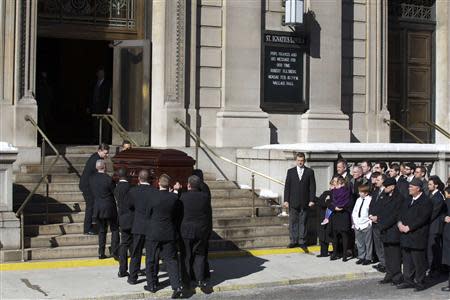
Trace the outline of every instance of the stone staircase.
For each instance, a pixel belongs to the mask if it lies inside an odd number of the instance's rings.
[[[97,257],[98,236],[83,235],[83,225],[85,205],[82,195],[78,188],[79,177],[75,172],[81,173],[85,162],[91,153],[95,152],[95,147],[90,146],[68,147],[65,151],[65,158],[70,161],[74,169],[71,172],[63,158],[59,159],[52,172],[48,184],[42,184],[33,198],[25,208],[25,237],[26,259],[31,260],[40,260]],[[234,182],[215,180],[214,175],[206,173],[204,177],[212,192],[213,222],[214,232],[210,241],[210,251],[221,251],[241,249],[276,247],[283,247],[289,243],[287,218],[277,216],[280,208],[272,206],[265,200],[257,198],[255,202],[258,214],[258,218],[252,218],[252,195],[249,190],[239,189]],[[22,202],[38,181],[41,175],[41,165],[26,165],[21,167],[21,172],[16,175],[14,190],[14,206],[17,210]],[[20,259],[20,251],[4,251],[3,255],[4,261],[13,261]],[[112,164],[109,160],[107,164],[108,170],[112,170]],[[47,155],[46,160],[50,163],[54,157]]]

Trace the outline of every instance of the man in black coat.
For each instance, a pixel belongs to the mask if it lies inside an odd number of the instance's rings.
[[[139,183],[138,185],[130,189],[127,196],[128,207],[131,212],[134,212],[134,218],[131,232],[133,235],[133,244],[131,254],[131,259],[129,269],[130,274],[127,282],[133,285],[137,283],[138,275],[140,269],[143,249],[145,245],[145,237],[147,225],[146,213],[149,203],[158,197],[158,190],[149,184],[149,174],[147,170],[141,170],[138,175]]]
[[[394,178],[395,178],[396,182],[396,188],[399,193],[406,199],[409,195],[409,183],[404,176],[401,175],[400,169],[400,165],[394,163],[390,165],[389,173],[389,177]]]
[[[201,179],[194,175],[188,178],[188,192],[182,194],[180,200],[183,208],[182,221],[180,231],[184,244],[185,255],[184,262],[188,277],[193,274],[199,287],[206,287],[204,272],[205,270],[205,260],[207,260],[207,245],[211,230],[210,220],[211,210],[211,204],[206,193],[200,191]]]
[[[89,182],[91,176],[97,173],[96,162],[100,159],[106,159],[108,155],[109,151],[109,145],[101,143],[99,146],[97,151],[93,154],[89,158],[86,163],[79,181],[79,188],[81,191],[86,204],[84,223],[84,234],[88,234],[91,235],[95,234],[92,225],[92,219],[94,207],[94,201],[92,193]]]
[[[450,271],[450,188],[448,186],[445,190],[445,198],[446,210],[444,218],[443,239],[443,249],[442,264],[447,266]],[[450,272],[449,273],[448,283],[446,287],[442,287],[442,291],[450,292]]]
[[[181,207],[177,194],[169,192],[170,178],[167,174],[162,174],[159,179],[160,190],[155,197],[149,198],[149,201],[146,212],[146,217],[148,221],[145,232],[146,238],[145,244],[146,252],[146,274],[147,284],[144,289],[154,293],[157,289],[158,275],[155,266],[158,262],[158,254],[164,260],[173,292],[172,298],[178,298],[182,296],[183,291],[180,280],[179,265],[178,267],[176,242],[177,236],[177,223],[179,216]]]
[[[430,219],[432,212],[432,204],[422,190],[423,184],[420,179],[414,178],[410,183],[409,190],[410,194],[410,198],[403,202],[399,216],[398,227],[401,234],[400,239],[400,244],[402,249],[403,271],[404,282],[396,287],[400,289],[415,288],[417,292],[425,289],[424,281],[428,265],[426,254]]]
[[[119,230],[117,222],[117,208],[113,193],[114,191],[114,184],[112,179],[109,175],[105,174],[105,163],[103,159],[99,159],[96,163],[96,168],[98,172],[90,177],[89,182],[94,199],[94,214],[93,219],[95,219],[98,225],[99,256],[99,260],[106,258],[105,251],[107,228],[109,227],[112,234],[111,248],[110,252],[113,257],[117,258],[117,255],[119,243]]]
[[[385,263],[383,243],[381,239],[381,232],[378,225],[378,216],[383,207],[383,199],[387,195],[383,192],[384,188],[383,183],[386,179],[385,175],[378,172],[374,172],[377,176],[375,182],[375,188],[371,195],[372,199],[369,208],[369,218],[373,224],[372,229],[374,246],[375,252],[379,260],[379,264],[372,267],[383,273],[386,271],[385,267]]]
[[[125,277],[129,275],[127,271],[128,269],[128,251],[131,250],[133,240],[131,231],[133,223],[134,217],[134,213],[129,209],[128,200],[127,194],[130,189],[130,185],[127,179],[127,170],[124,168],[120,168],[117,173],[119,180],[114,191],[114,195],[117,203],[118,208],[119,220],[120,236],[119,259],[119,268],[118,277]]]
[[[384,253],[386,273],[384,279],[379,282],[380,284],[391,283],[397,285],[402,282],[401,263],[400,232],[397,226],[399,210],[405,200],[401,194],[397,189],[395,179],[391,177],[386,179],[383,183],[385,196],[381,200],[381,207],[378,213],[378,220],[377,225],[380,230]]]
[[[306,243],[307,229],[306,225],[308,208],[314,205],[316,190],[316,184],[313,170],[305,166],[306,159],[304,153],[296,153],[296,166],[288,170],[285,183],[284,194],[284,206],[289,209],[290,245],[289,243],[288,248],[292,248],[299,246],[305,251],[307,250]]]
[[[441,192],[439,191],[438,186],[444,183],[436,176],[430,176],[428,183],[428,187],[430,194],[430,200],[432,203],[433,208],[430,223],[428,241],[427,253],[429,272],[429,277],[435,277],[439,276],[441,266],[442,254],[442,235],[444,222],[443,221],[445,214],[445,199]]]
[[[109,81],[105,77],[105,71],[103,67],[98,67],[96,74],[97,79],[95,83],[92,87],[91,97],[89,99],[89,106],[87,110],[87,114],[111,114],[111,85]],[[102,124],[102,133],[104,141],[110,141],[110,127],[105,120]],[[99,129],[99,122],[96,118],[93,121],[93,130],[94,138],[96,138],[95,143],[98,139]]]

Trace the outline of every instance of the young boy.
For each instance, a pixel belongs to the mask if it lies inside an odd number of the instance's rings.
[[[369,207],[371,200],[371,196],[369,196],[369,185],[361,185],[358,189],[360,197],[357,199],[356,203],[352,212],[352,216],[353,228],[355,231],[355,236],[358,253],[358,260],[355,264],[361,264],[366,265],[370,264],[372,257],[373,246],[372,239],[372,223],[369,217]]]

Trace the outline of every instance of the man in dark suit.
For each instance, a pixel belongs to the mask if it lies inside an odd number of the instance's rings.
[[[445,202],[446,206],[445,213],[443,221],[444,221],[443,234],[443,239],[442,264],[447,266],[448,269],[450,269],[450,187],[446,187],[444,191],[445,195]],[[449,271],[447,286],[442,287],[441,290],[445,292],[450,292],[450,273]]]
[[[410,288],[414,288],[417,292],[425,289],[424,281],[428,265],[427,262],[426,251],[428,239],[430,217],[432,213],[432,204],[422,190],[423,182],[419,179],[414,177],[409,186],[410,198],[405,201],[400,210],[398,225],[399,230],[401,234],[400,239],[400,244],[402,249],[403,271],[404,282],[396,287],[400,289]]]
[[[90,177],[89,182],[94,200],[94,211],[95,213],[93,217],[96,221],[98,225],[99,256],[99,260],[106,258],[105,252],[107,228],[109,227],[112,234],[111,248],[110,252],[114,258],[118,259],[117,255],[119,243],[119,236],[117,220],[117,208],[113,193],[114,191],[114,184],[111,177],[105,173],[106,169],[104,159],[99,159],[96,163],[96,168],[98,172]]]
[[[352,178],[352,175],[350,171],[349,172],[348,164],[346,160],[342,158],[341,158],[337,160],[336,165],[336,172],[335,177],[339,175],[340,176],[344,178],[347,184],[349,184]]]
[[[445,199],[443,195],[439,190],[439,185],[443,185],[442,181],[436,176],[430,176],[428,183],[428,187],[430,194],[430,199],[432,203],[433,208],[431,217],[430,222],[428,244],[427,250],[427,254],[429,270],[429,277],[438,277],[441,268],[442,250],[442,235],[444,222],[443,222],[445,214],[446,205],[445,204]]]
[[[426,167],[422,165],[421,166],[417,166],[414,171],[414,178],[421,180],[422,184],[422,191],[426,194],[424,195],[429,196],[428,183],[427,178],[426,180],[427,171]]]
[[[213,226],[212,222],[212,218],[211,193],[209,186],[205,183],[203,171],[200,169],[194,169],[192,175],[198,176],[199,177],[201,181],[199,190],[207,195],[209,202],[210,207],[211,207],[209,219],[210,221],[210,227],[209,236],[206,238],[209,240],[212,233]],[[204,266],[205,267],[204,274],[205,280],[209,279],[210,277],[210,268],[208,259],[209,247],[209,242],[206,245],[206,252]]]
[[[86,163],[79,181],[79,188],[81,191],[86,204],[84,223],[84,234],[94,235],[95,233],[92,226],[92,219],[94,207],[94,201],[90,187],[89,180],[91,176],[97,173],[96,162],[100,159],[106,159],[108,155],[109,151],[109,145],[103,143],[99,145],[99,146],[97,151],[93,154],[89,158]]]
[[[390,165],[389,172],[389,177],[394,178],[396,181],[396,187],[398,191],[405,199],[409,196],[409,183],[405,177],[401,175],[400,169],[400,165],[394,163]]]
[[[184,261],[186,272],[189,277],[193,274],[199,287],[206,287],[204,271],[205,271],[205,263],[207,252],[208,237],[210,236],[211,226],[210,222],[211,208],[211,204],[206,193],[200,191],[201,179],[194,175],[188,178],[188,192],[182,194],[180,199],[183,209],[182,220],[180,232],[184,243],[185,256]]]
[[[119,220],[120,236],[119,259],[119,268],[118,277],[124,277],[128,276],[128,252],[132,247],[132,242],[133,240],[131,231],[133,223],[134,217],[134,213],[129,209],[128,200],[127,194],[130,189],[130,185],[127,179],[127,170],[124,168],[120,168],[117,173],[119,180],[114,191],[114,195],[117,203],[118,209]]]
[[[140,269],[143,249],[145,245],[145,238],[147,223],[146,215],[147,207],[150,201],[154,201],[158,196],[158,192],[149,182],[149,174],[147,170],[141,170],[138,176],[139,182],[138,186],[131,188],[127,196],[128,207],[130,211],[134,212],[134,218],[131,232],[133,235],[133,244],[131,254],[131,258],[129,270],[130,275],[127,282],[133,285],[137,283],[138,275]],[[149,255],[147,251],[147,255]]]
[[[296,153],[296,166],[288,170],[285,183],[284,194],[284,206],[289,209],[289,218],[290,240],[288,248],[292,248],[299,246],[305,251],[307,251],[306,241],[307,231],[306,225],[308,208],[313,206],[316,194],[316,184],[313,170],[305,166],[306,159],[304,153]]]
[[[98,67],[96,74],[97,79],[95,83],[92,88],[92,94],[89,100],[89,107],[87,110],[88,114],[111,114],[111,85],[109,81],[105,78],[105,71],[103,67]],[[110,128],[106,122],[102,122],[102,133],[104,141],[109,141],[110,137]],[[99,127],[99,121],[96,119],[94,119],[94,135],[98,141]]]
[[[384,279],[378,282],[382,284],[391,283],[397,285],[402,282],[401,263],[400,232],[397,226],[399,210],[405,200],[397,189],[395,179],[391,177],[386,179],[383,183],[385,196],[381,200],[380,209],[378,213],[378,217],[379,221],[376,223],[381,234],[381,240],[383,243],[383,250],[385,261],[385,265],[386,273]]]
[[[177,194],[173,193],[169,191],[170,183],[170,177],[164,173],[159,179],[160,190],[155,197],[150,197],[146,212],[146,217],[148,221],[145,232],[146,236],[145,246],[146,250],[146,274],[147,284],[144,289],[153,293],[157,291],[158,274],[155,265],[158,264],[158,253],[165,263],[173,293],[172,298],[181,298],[183,291],[180,281],[176,242],[177,234],[177,219],[179,216],[181,207]]]
[[[383,243],[381,239],[381,233],[380,229],[378,225],[379,218],[379,214],[383,207],[383,199],[387,195],[383,192],[384,188],[383,183],[386,179],[385,175],[378,172],[374,172],[375,175],[377,175],[375,182],[375,188],[371,195],[372,199],[369,208],[369,218],[372,222],[373,225],[372,228],[373,239],[375,252],[378,258],[379,264],[372,266],[374,268],[383,273],[385,272],[385,264]]]

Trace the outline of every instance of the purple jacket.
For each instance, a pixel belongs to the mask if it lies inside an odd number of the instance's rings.
[[[341,187],[342,188],[332,190],[332,201],[331,205],[335,208],[337,207],[342,208],[346,207],[350,202],[351,194],[349,188],[345,186]]]

